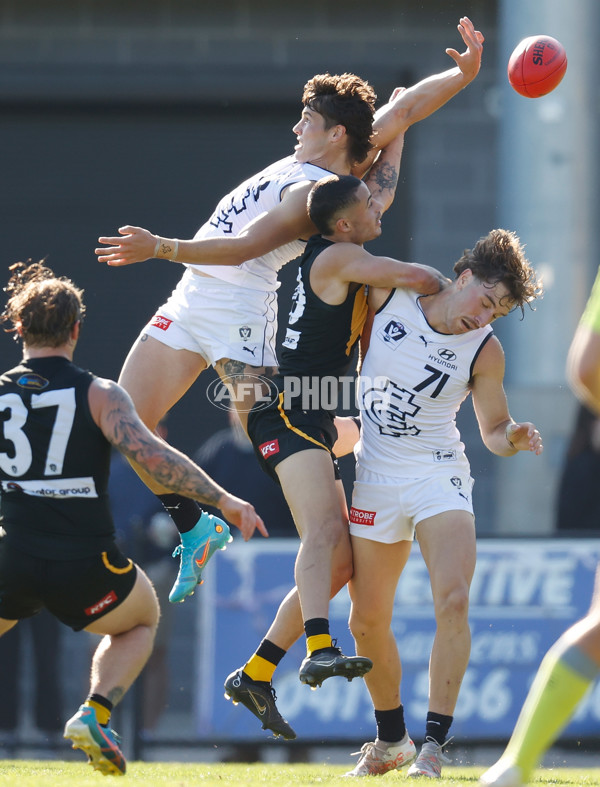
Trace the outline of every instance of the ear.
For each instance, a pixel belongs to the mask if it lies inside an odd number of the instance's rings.
[[[346,135],[346,127],[340,124],[337,124],[329,129],[330,135],[332,141],[339,142],[343,140]]]
[[[464,269],[457,279],[457,286],[460,290],[464,287],[472,280],[473,276],[471,269]]]
[[[23,327],[21,322],[20,321],[15,323],[15,331],[17,332],[18,336],[22,338],[23,334]]]
[[[76,343],[79,338],[81,325],[81,321],[79,320],[74,323],[74,324],[71,330],[70,339]]]
[[[351,232],[353,228],[351,223],[348,219],[344,217],[339,217],[336,221],[335,225],[336,233],[342,234],[346,234]]]

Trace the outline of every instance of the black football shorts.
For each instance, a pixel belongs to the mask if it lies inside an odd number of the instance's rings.
[[[32,616],[44,607],[62,622],[76,631],[82,630],[91,623],[114,609],[127,598],[135,583],[137,571],[135,564],[123,555],[116,546],[95,556],[68,560],[50,560],[29,555],[8,544],[6,538],[0,538],[0,618],[16,620]]]
[[[248,433],[261,466],[265,472],[278,482],[278,477],[274,468],[284,459],[299,452],[315,448],[327,451],[332,459],[336,479],[341,479],[337,459],[333,453],[333,447],[337,439],[337,430],[334,424],[334,412],[320,409],[306,410],[291,408],[286,410],[276,402],[263,410],[256,407],[251,410],[248,421]]]

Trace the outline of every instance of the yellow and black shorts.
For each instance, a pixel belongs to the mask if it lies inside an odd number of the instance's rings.
[[[265,409],[261,409],[255,406],[250,412],[248,422],[248,433],[262,469],[270,476],[278,482],[278,478],[275,467],[286,458],[299,452],[317,448],[329,452],[334,466],[335,478],[340,479],[338,462],[333,452],[333,447],[337,439],[337,430],[334,424],[335,412],[321,409],[307,410],[292,408],[284,410],[281,398]]]
[[[78,632],[117,607],[128,597],[135,583],[137,571],[136,565],[121,553],[116,546],[90,557],[65,560],[53,560],[32,556],[9,544],[5,537],[0,539],[0,618],[15,620],[30,617],[45,608],[62,622]]]

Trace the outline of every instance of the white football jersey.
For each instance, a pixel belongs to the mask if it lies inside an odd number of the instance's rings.
[[[284,189],[297,182],[318,180],[332,173],[309,163],[298,163],[292,155],[273,164],[245,181],[222,199],[209,219],[196,233],[195,238],[236,237],[250,222],[279,205]],[[267,291],[275,291],[279,285],[277,274],[283,265],[301,255],[308,239],[298,239],[261,256],[247,261],[237,266],[195,265],[189,267],[220,279],[252,289]]]
[[[418,293],[397,288],[375,316],[369,344],[358,383],[357,393],[362,425],[361,438],[355,450],[359,465],[373,472],[392,477],[415,478],[452,468],[469,473],[469,466],[456,424],[456,413],[468,394],[474,363],[482,347],[492,334],[490,326],[457,335],[440,334],[430,326],[421,308]]]

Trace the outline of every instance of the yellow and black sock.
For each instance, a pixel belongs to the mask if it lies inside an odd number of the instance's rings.
[[[327,618],[314,618],[304,621],[304,627],[307,640],[307,653],[309,656],[318,651],[332,647],[332,640],[329,631],[329,622]]]
[[[98,723],[102,726],[108,726],[113,708],[113,704],[108,699],[97,693],[92,693],[87,698],[84,704],[85,707],[91,707],[95,710]]]
[[[257,650],[244,666],[242,671],[252,680],[264,682],[271,682],[276,668],[286,652],[286,651],[273,643],[267,639],[264,639]]]

